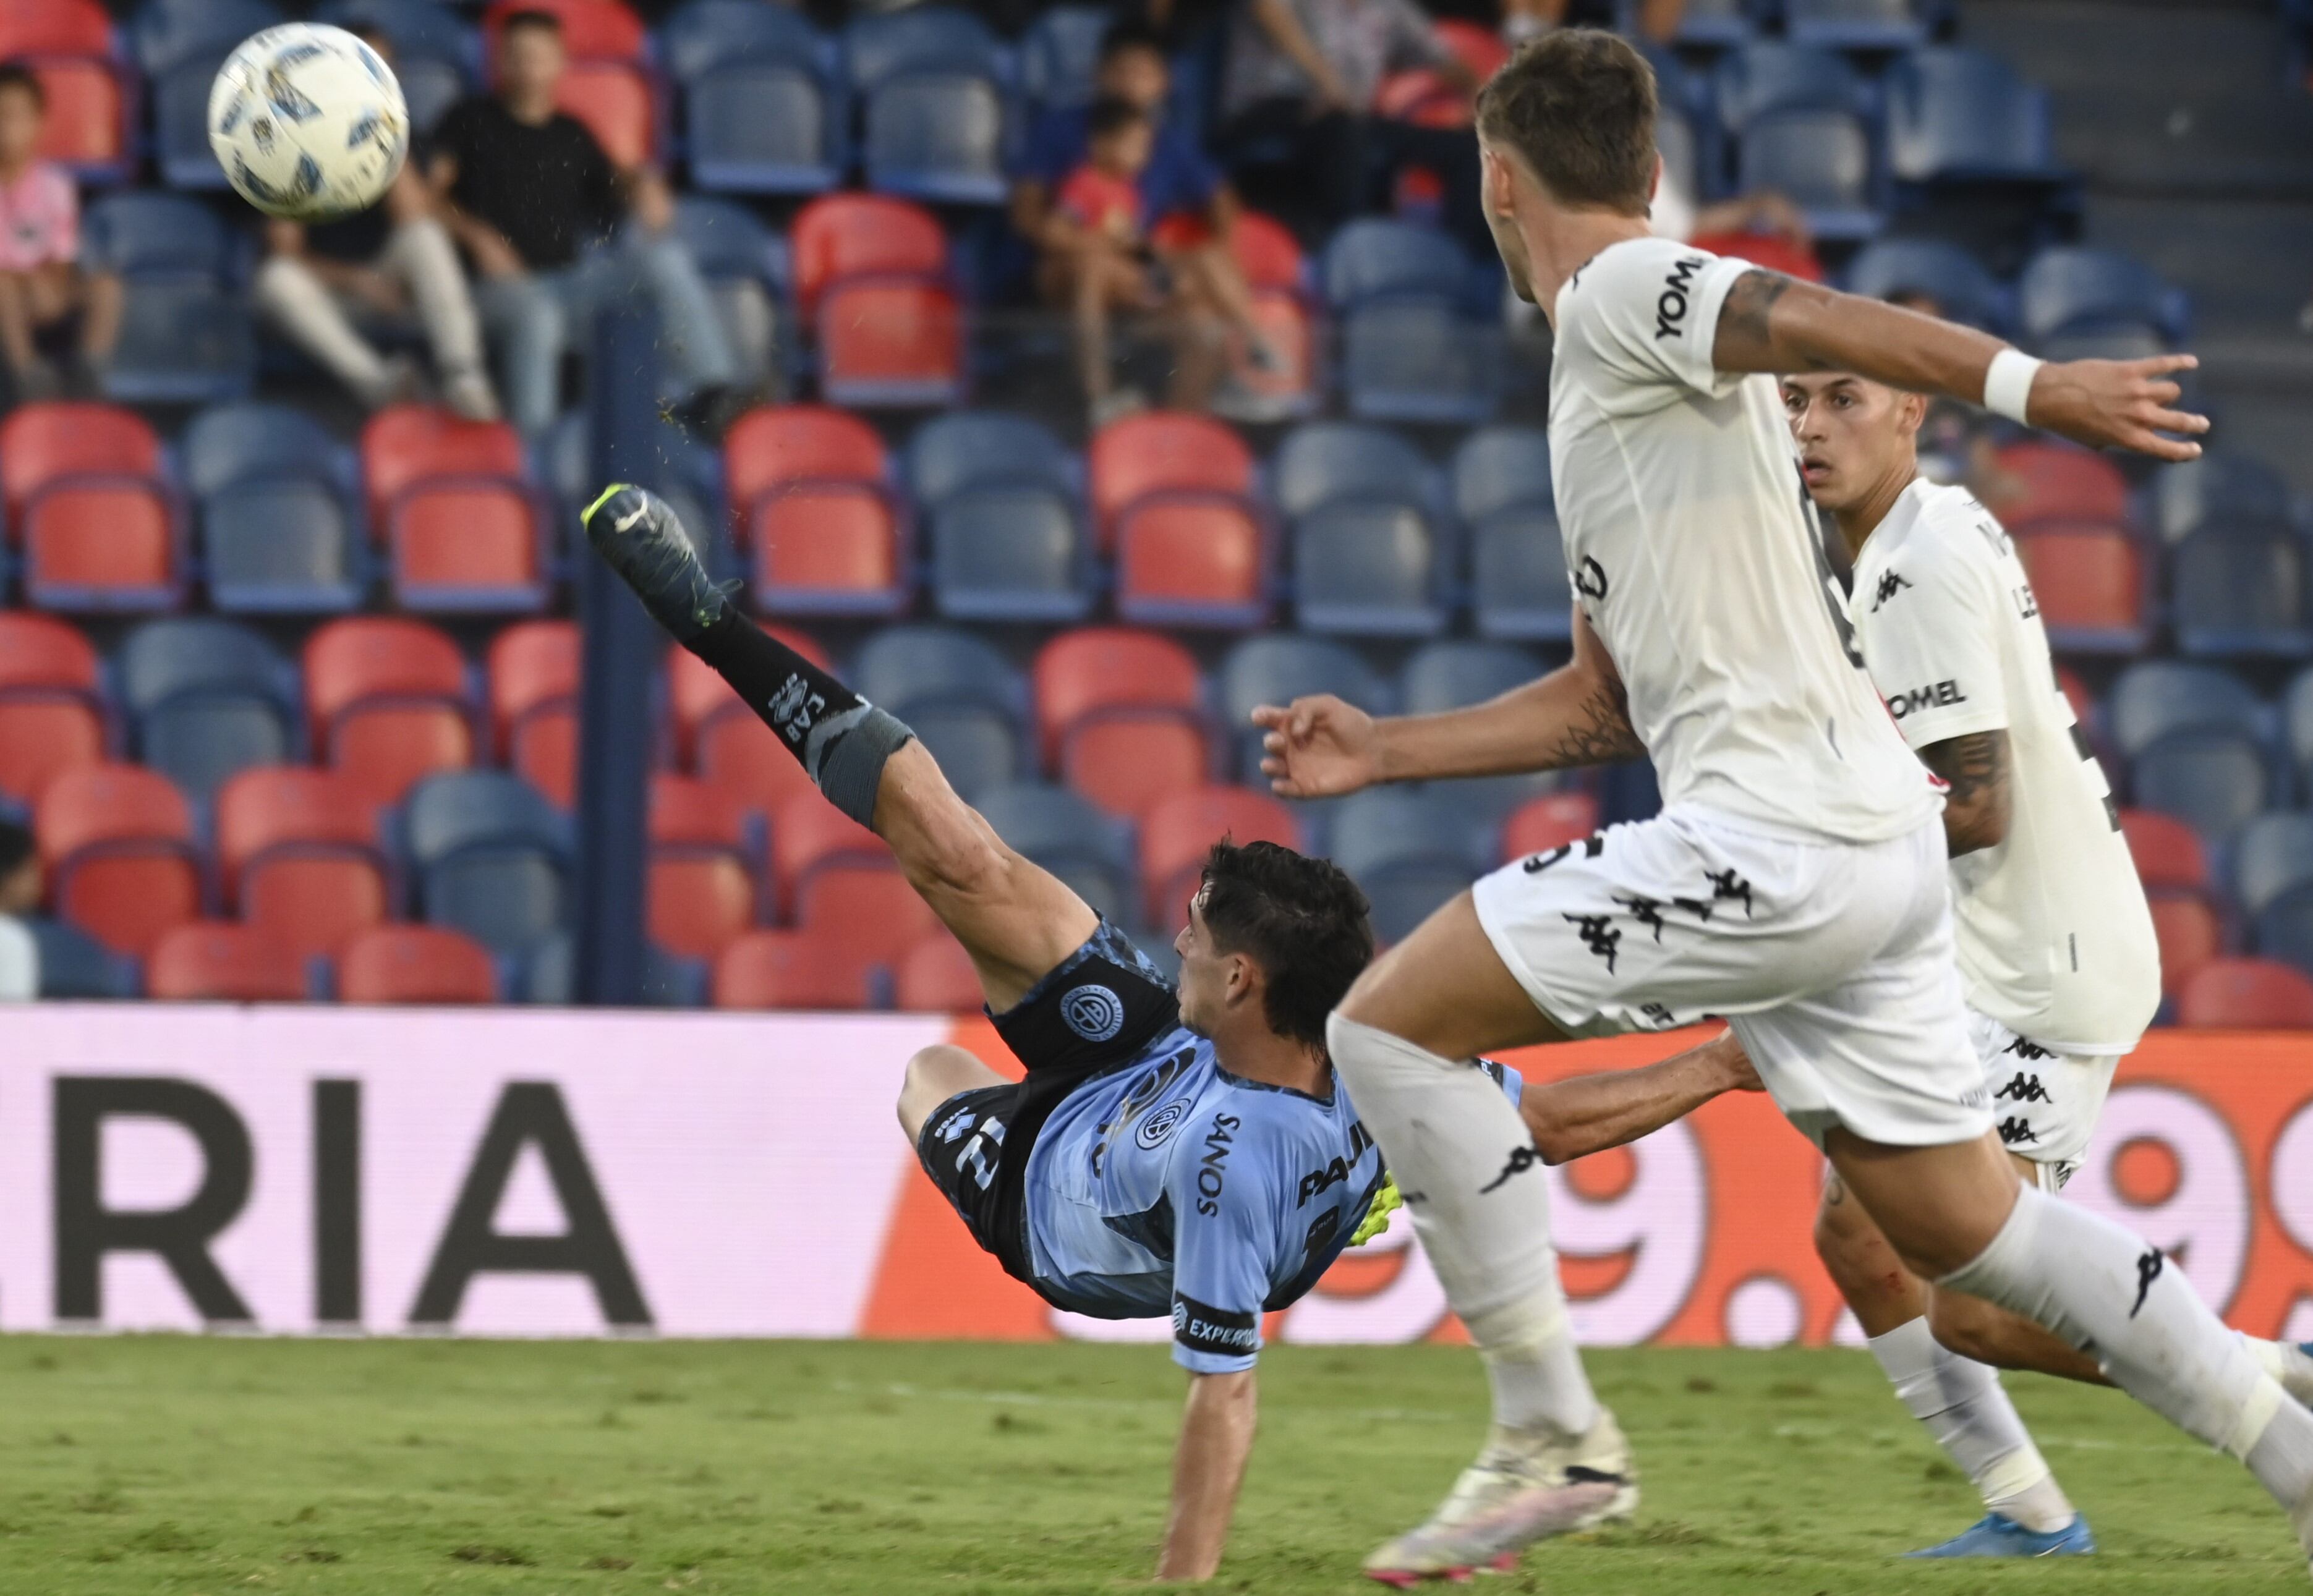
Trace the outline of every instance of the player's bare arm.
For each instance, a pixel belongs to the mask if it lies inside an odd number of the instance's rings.
[[[1745,273],[1726,294],[1717,326],[1712,361],[1720,371],[1776,373],[1834,370],[1850,372],[1906,390],[1943,395],[1971,403],[1983,402],[1992,362],[2008,346],[1990,335],[1901,307],[1804,283],[1768,270]],[[2177,354],[2129,361],[2084,360],[2041,364],[2031,378],[2023,419],[2092,446],[2120,446],[2173,461],[2197,458],[2201,446],[2190,438],[2209,429],[2206,417],[2176,408],[2182,391],[2170,374],[2197,366],[2196,356]]]
[[[1574,615],[1574,652],[1569,664],[1484,704],[1437,715],[1377,718],[1329,694],[1254,709],[1253,722],[1265,729],[1262,770],[1275,792],[1286,796],[1310,797],[1347,794],[1378,783],[1519,773],[1605,763],[1640,757],[1646,751],[1630,723],[1623,685],[1602,644],[1579,609]]]
[[[2012,808],[2009,738],[2005,730],[1993,730],[1954,738],[1922,748],[1919,757],[1948,785],[1944,819],[1948,850],[1953,858],[1999,845],[2007,836]]]
[[[1555,1165],[1639,1140],[1729,1091],[1762,1091],[1762,1085],[1743,1048],[1730,1031],[1653,1065],[1550,1082],[1528,1082],[1520,1101],[1520,1112],[1545,1162]]]
[[[1257,1400],[1254,1372],[1193,1375],[1175,1455],[1171,1505],[1156,1576],[1159,1581],[1202,1581],[1216,1574],[1256,1428]]]

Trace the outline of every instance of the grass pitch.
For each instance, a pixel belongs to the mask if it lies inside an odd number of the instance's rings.
[[[13,1596],[140,1596],[145,1592],[775,1592],[830,1596],[1104,1591],[1145,1582],[1152,1564],[1183,1380],[1160,1347],[856,1344],[508,1344],[160,1338],[0,1339],[0,1591]],[[1978,1513],[1974,1495],[1899,1409],[1874,1365],[1859,1353],[1631,1351],[1593,1355],[1592,1372],[1638,1446],[1647,1497],[1634,1526],[1541,1548],[1482,1592],[1862,1593],[2305,1592],[2305,1573],[2282,1520],[2247,1477],[2112,1394],[2018,1379],[2018,1402],[2106,1548],[2100,1557],[2042,1565],[1902,1565],[1888,1554],[1953,1533]],[[1263,1355],[1262,1431],[1219,1589],[1274,1593],[1376,1592],[1354,1569],[1374,1540],[1424,1514],[1480,1439],[1482,1378],[1463,1350],[1277,1348]]]

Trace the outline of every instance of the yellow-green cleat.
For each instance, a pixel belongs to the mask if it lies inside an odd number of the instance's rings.
[[[592,545],[635,592],[655,619],[680,642],[689,644],[727,612],[727,599],[707,570],[689,533],[667,502],[645,489],[625,484],[611,484],[582,513],[582,522]]]
[[[1392,1215],[1403,1206],[1403,1199],[1393,1175],[1385,1171],[1382,1185],[1377,1188],[1366,1214],[1351,1235],[1349,1245],[1360,1248],[1386,1230]]]

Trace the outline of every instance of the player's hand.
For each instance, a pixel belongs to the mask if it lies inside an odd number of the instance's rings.
[[[1764,1092],[1765,1088],[1745,1048],[1730,1029],[1710,1045],[1728,1083],[1724,1090],[1754,1092]]]
[[[1287,706],[1262,706],[1253,710],[1252,722],[1265,730],[1262,773],[1270,778],[1273,793],[1303,799],[1354,793],[1379,780],[1376,723],[1372,716],[1331,694],[1296,698]]]
[[[2030,423],[2093,446],[2117,445],[2172,461],[2196,459],[2202,452],[2197,441],[2159,436],[2162,432],[2196,435],[2208,431],[2207,417],[2175,408],[2182,390],[2168,374],[2197,367],[2196,356],[2178,354],[2128,361],[2083,360],[2045,364],[2036,372],[2026,410]]]

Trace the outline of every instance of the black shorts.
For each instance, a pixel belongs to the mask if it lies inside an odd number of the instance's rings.
[[[1054,1109],[1086,1081],[1135,1063],[1179,1023],[1174,991],[1122,934],[1104,922],[1092,937],[994,1022],[997,1031],[1027,1071],[1023,1081],[963,1091],[944,1102],[927,1118],[917,1141],[917,1153],[925,1171],[962,1217],[975,1241],[1018,1280],[1035,1285],[1027,1244],[1024,1176],[1033,1143]]]

